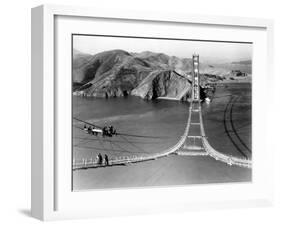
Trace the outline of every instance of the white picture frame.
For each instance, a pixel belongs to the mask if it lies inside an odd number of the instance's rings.
[[[255,139],[256,145],[265,148],[266,153],[263,157],[265,161],[259,161],[257,156],[254,170],[258,172],[265,171],[256,177],[250,185],[211,185],[184,187],[129,189],[83,192],[83,194],[73,194],[73,199],[66,195],[62,197],[64,193],[69,193],[72,197],[71,189],[65,188],[59,181],[58,170],[63,167],[57,151],[56,128],[58,123],[56,99],[57,90],[62,90],[56,79],[56,65],[55,56],[57,47],[55,41],[56,31],[56,17],[71,17],[75,19],[88,19],[101,21],[105,19],[113,21],[125,21],[130,23],[159,24],[163,25],[167,24],[174,25],[215,26],[222,28],[234,27],[261,31],[263,38],[263,50],[266,56],[263,69],[266,74],[266,90],[269,96],[272,92],[273,62],[273,24],[272,20],[248,18],[175,14],[166,12],[160,13],[146,12],[106,10],[90,8],[50,5],[44,5],[32,9],[32,163],[31,210],[32,216],[42,220],[49,220],[103,216],[123,215],[179,211],[185,211],[189,209],[223,208],[234,207],[246,207],[272,204],[273,198],[273,186],[272,173],[273,161],[272,156],[274,151],[268,148],[267,140]],[[257,139],[262,133],[266,133],[266,120],[268,116],[268,107],[262,115],[257,112],[261,107],[258,101],[253,109],[255,118],[263,121],[253,129],[254,135]],[[77,205],[77,200],[83,202],[89,196],[103,196],[97,200],[99,206],[87,205],[84,209]],[[102,201],[108,202],[113,199],[116,204],[107,207]],[[70,209],[58,208],[58,199],[62,206],[70,206]],[[180,194],[173,199],[168,195],[174,192]],[[260,87],[262,81],[257,81],[256,90]],[[66,162],[66,167],[71,167],[70,162]],[[154,197],[153,199],[147,200],[143,197]],[[259,98],[266,98],[254,92]],[[199,193],[204,194],[198,200]],[[226,193],[234,195],[229,198]],[[245,194],[237,195],[244,190]],[[270,99],[266,105],[270,107]],[[213,195],[213,198],[207,198]],[[185,198],[181,198],[184,194]],[[195,199],[191,199],[192,195]]]

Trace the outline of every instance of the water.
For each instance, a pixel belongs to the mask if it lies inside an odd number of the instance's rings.
[[[94,159],[98,153],[106,154],[111,158],[123,156],[144,156],[161,151],[174,145],[184,133],[188,116],[189,103],[165,100],[145,101],[138,97],[115,98],[109,99],[85,98],[73,96],[73,116],[100,126],[112,125],[116,128],[118,133],[127,134],[122,136],[104,137],[106,138],[90,136],[81,130],[83,123],[73,120],[73,156],[76,161],[83,159]],[[73,171],[73,190],[105,188],[156,186],[233,182],[251,181],[251,170],[234,166],[230,166],[208,157],[171,156],[158,160],[122,166]],[[231,129],[230,118],[230,109],[232,105],[232,121],[242,141],[251,149],[251,84],[230,84],[216,89],[215,99],[208,105],[203,103],[203,116],[206,133],[210,144],[221,152],[241,157],[243,156],[234,144],[244,151],[247,157],[252,157]],[[237,96],[242,96],[237,99],[230,99]],[[227,134],[231,134],[234,143]],[[224,111],[228,104],[228,110]],[[227,123],[227,129],[224,128]]]
[[[140,98],[131,96],[127,97],[113,98],[106,99],[102,98],[88,98],[73,96],[73,113],[74,117],[79,117],[85,120],[91,120],[104,122],[105,118],[124,116],[130,116],[139,117],[139,115],[151,113],[152,117],[158,115],[156,116],[160,116],[168,110],[169,110],[169,115],[174,116],[180,112],[183,117],[186,118],[186,108],[190,105],[187,103],[175,101],[161,100],[146,101]],[[118,122],[118,119],[114,120]]]

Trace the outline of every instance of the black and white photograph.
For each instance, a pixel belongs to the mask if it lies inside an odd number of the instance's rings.
[[[79,191],[99,189],[139,188],[148,187],[181,186],[226,183],[248,183],[252,181],[252,75],[252,43],[234,41],[182,39],[173,38],[116,36],[88,34],[72,34],[72,115],[72,191]]]

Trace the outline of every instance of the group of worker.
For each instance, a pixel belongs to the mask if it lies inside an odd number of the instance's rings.
[[[110,136],[111,138],[112,135],[116,135],[116,131],[112,125],[108,126],[103,127],[102,132],[103,132],[103,136]]]
[[[109,165],[109,159],[107,154],[104,155],[104,159],[103,157],[100,152],[97,156],[97,163],[100,165],[104,165],[102,164],[107,165]]]
[[[88,134],[94,135],[98,135],[98,133],[102,133],[102,130],[98,128],[97,128],[94,126],[87,126],[85,123],[84,128],[84,130],[88,132]]]
[[[85,123],[83,130],[87,131],[89,135],[90,134],[95,135],[102,134],[103,137],[106,136],[112,137],[113,135],[117,135],[116,130],[112,125],[108,126],[104,126],[102,129],[94,126],[87,126]]]

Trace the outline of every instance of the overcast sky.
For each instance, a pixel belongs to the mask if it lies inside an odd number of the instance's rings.
[[[106,37],[91,36],[73,35],[73,48],[85,53],[94,54],[104,51],[116,49],[121,49],[130,52],[137,52],[150,51],[160,53],[164,53],[171,56],[176,56],[182,58],[190,58],[193,53],[199,53],[201,62],[202,61],[213,63],[222,63],[235,61],[252,59],[252,44],[249,44],[217,42],[197,41],[169,40],[150,39],[132,38]]]

